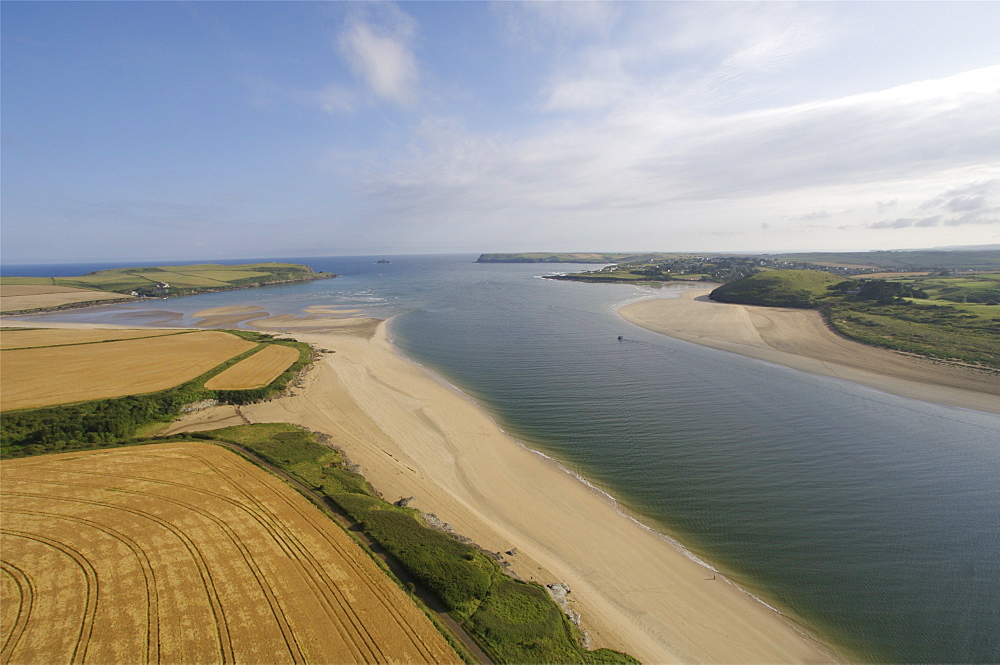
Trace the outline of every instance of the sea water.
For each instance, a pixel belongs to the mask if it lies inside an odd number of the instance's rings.
[[[648,525],[673,537],[742,587],[860,659],[887,662],[1000,662],[1000,416],[906,399],[842,381],[812,375],[657,335],[626,323],[615,312],[622,303],[642,298],[674,296],[684,285],[655,289],[624,285],[575,283],[540,279],[552,270],[584,267],[528,264],[476,264],[474,256],[401,256],[379,265],[374,257],[280,259],[342,274],[333,280],[94,308],[59,314],[59,320],[141,323],[144,312],[159,309],[182,312],[189,324],[198,310],[227,305],[256,305],[275,313],[298,313],[309,305],[347,306],[390,321],[390,335],[402,352],[445,377],[478,401],[513,437],[551,456],[618,499],[623,508]],[[79,267],[5,267],[4,274],[78,274]]]

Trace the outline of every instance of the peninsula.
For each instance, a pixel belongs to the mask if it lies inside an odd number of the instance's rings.
[[[91,272],[81,276],[57,277],[37,277],[7,276],[0,278],[0,312],[7,314],[19,314],[123,302],[139,298],[168,297],[334,278],[334,273],[315,272],[307,265],[269,262],[236,265],[198,264],[171,266],[119,268]]]
[[[786,344],[777,338],[779,329],[792,338],[800,336],[799,324],[787,327],[774,322],[809,321],[819,326],[823,335],[846,343],[837,354],[859,358],[868,356],[866,345],[896,352],[883,368],[894,374],[893,364],[909,364],[899,353],[953,365],[949,373],[970,374],[972,385],[982,384],[990,394],[1000,368],[1000,250],[981,250],[803,254],[795,255],[684,255],[611,264],[597,270],[561,275],[545,275],[548,279],[654,286],[671,284],[702,288],[685,293],[696,293],[697,315],[682,307],[678,299],[651,300],[621,309],[621,314],[632,322],[663,333],[714,346],[715,342],[741,340],[748,335],[759,339],[757,328],[736,329],[750,321],[770,320],[769,345],[779,348]],[[825,342],[818,337],[808,344],[799,344],[799,353],[814,359]],[[717,316],[723,308],[708,309],[709,304],[725,303],[742,305],[742,315]],[[687,316],[704,317],[694,329]],[[823,360],[837,362],[830,354]]]

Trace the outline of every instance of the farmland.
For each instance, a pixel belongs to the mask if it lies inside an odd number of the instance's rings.
[[[5,329],[0,364],[4,379],[0,387],[0,408],[4,413],[0,455],[3,459],[120,444],[177,416],[184,405],[209,400],[240,405],[264,399],[284,390],[311,358],[309,345],[252,331]],[[260,386],[248,389],[207,389],[204,383],[257,351],[264,353],[267,377],[259,366],[246,375]],[[282,351],[267,351],[273,345]]]
[[[442,663],[460,661],[426,617],[355,542],[321,512],[279,480],[229,452],[209,444],[169,443],[4,461],[1,467],[3,504],[2,565],[3,620],[1,662],[173,662],[340,663],[385,662]]]
[[[0,356],[0,370],[4,378],[0,391],[0,408],[6,411],[164,390],[197,377],[233,357],[254,348],[254,343],[226,332],[216,331],[185,332],[154,337],[87,343],[77,343],[79,339],[93,339],[94,331],[63,330],[61,336],[53,335],[48,339],[53,346],[30,348],[6,349]],[[4,338],[16,337],[19,332],[4,332]]]
[[[241,390],[257,388],[267,385],[275,379],[299,358],[299,351],[293,347],[274,345],[269,345],[260,351],[232,366],[207,381],[204,387],[214,390]]]
[[[5,329],[0,337],[0,349],[12,349],[67,345],[72,344],[83,344],[106,341],[147,338],[177,334],[178,330],[160,330],[150,329],[146,330],[132,329],[127,330],[99,329],[76,329],[71,331],[64,329]]]
[[[38,284],[7,284],[5,279],[4,284],[0,286],[0,312],[16,312],[61,307],[69,305],[102,301],[113,301],[126,300],[133,297],[129,295],[110,293],[104,291],[72,287]]]
[[[125,299],[136,296],[147,297],[161,297],[194,294],[204,292],[246,288],[275,284],[309,281],[336,277],[331,273],[315,272],[306,265],[283,263],[257,263],[238,265],[198,264],[175,266],[121,268],[97,271],[80,276],[56,277],[39,277],[5,276],[0,279],[0,308],[5,312],[22,312],[40,309],[50,309],[106,299]]]

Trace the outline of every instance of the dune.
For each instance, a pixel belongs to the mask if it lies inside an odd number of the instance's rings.
[[[620,307],[619,314],[628,321],[649,330],[675,338],[820,375],[846,380],[897,395],[950,406],[1000,413],[1000,382],[996,373],[959,366],[869,346],[840,336],[828,327],[819,312],[813,310],[761,307],[713,302],[707,297],[712,287],[702,286],[682,291],[678,297],[646,299]]]

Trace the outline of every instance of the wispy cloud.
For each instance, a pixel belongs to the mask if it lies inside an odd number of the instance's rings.
[[[419,93],[419,71],[411,43],[415,35],[416,23],[408,14],[391,4],[377,5],[371,12],[357,14],[351,18],[337,39],[337,47],[352,71],[377,98],[402,106],[409,106],[417,100]]]
[[[872,229],[899,229],[914,228],[1000,225],[1000,179],[975,182],[949,188],[943,193],[916,206],[915,212],[924,214],[922,216],[906,217],[882,220],[867,226]]]

